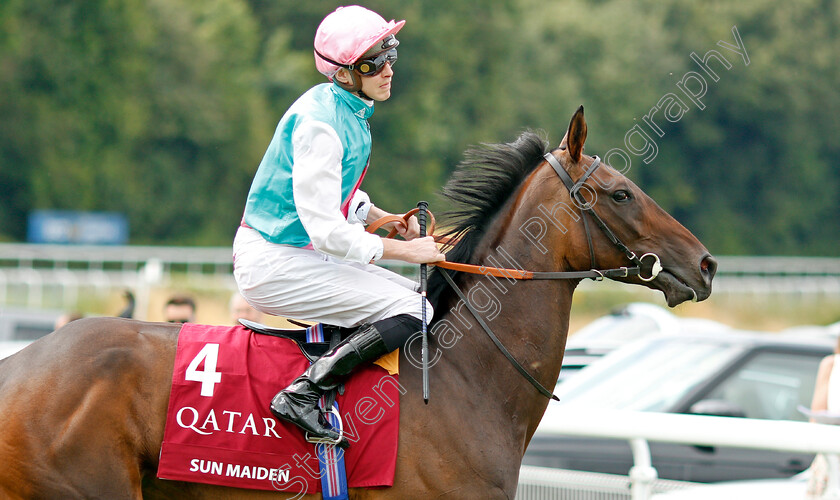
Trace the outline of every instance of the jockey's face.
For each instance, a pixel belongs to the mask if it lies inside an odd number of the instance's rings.
[[[390,63],[386,63],[381,71],[375,75],[369,76],[360,75],[362,86],[362,92],[375,101],[385,101],[391,96],[391,85],[394,72]]]
[[[353,76],[361,81],[362,86],[361,90],[366,95],[375,101],[385,101],[391,96],[391,83],[394,72],[390,63],[385,63],[380,72],[374,75],[369,76],[361,75],[357,73]],[[341,68],[335,77],[340,82],[349,85],[351,82],[351,77],[348,70]]]

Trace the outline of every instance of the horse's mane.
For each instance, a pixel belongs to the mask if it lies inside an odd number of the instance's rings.
[[[458,240],[457,244],[446,253],[448,262],[469,263],[479,242],[500,210],[526,177],[541,163],[543,155],[548,151],[548,143],[543,134],[532,131],[525,131],[513,143],[499,144],[485,144],[469,149],[442,191],[442,196],[449,201],[452,208],[442,214],[438,224],[447,229],[443,236]],[[438,308],[449,286],[441,274],[442,270],[435,268],[428,280],[427,294],[436,311],[436,318],[444,312]]]

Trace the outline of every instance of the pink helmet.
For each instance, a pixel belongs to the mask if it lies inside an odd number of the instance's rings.
[[[355,6],[340,7],[323,19],[317,30],[314,41],[316,66],[319,72],[331,79],[339,69],[337,65],[330,63],[318,55],[319,53],[332,61],[345,65],[353,64],[379,41],[388,36],[396,34],[404,25],[405,21],[387,21],[378,14],[361,6]]]

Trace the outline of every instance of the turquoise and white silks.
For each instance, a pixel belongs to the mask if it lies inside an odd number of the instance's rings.
[[[252,306],[268,314],[347,327],[403,314],[422,318],[421,301],[414,281],[371,264],[382,256],[381,237],[367,233],[355,217],[354,209],[362,201],[369,202],[367,195],[357,188],[370,156],[370,135],[366,121],[373,111],[373,106],[333,84],[321,84],[304,94],[283,117],[256,175],[249,195],[243,220],[247,226],[239,228],[234,243],[234,275],[241,293]]]
[[[283,116],[254,178],[246,203],[244,222],[259,232],[269,242],[300,247],[313,247],[320,252],[353,262],[366,263],[381,257],[382,245],[380,238],[366,233],[362,225],[349,223],[347,217],[353,222],[354,211],[348,209],[370,199],[358,188],[370,157],[371,141],[367,119],[373,114],[373,105],[342,89],[338,85],[325,83],[314,87],[299,98]]]

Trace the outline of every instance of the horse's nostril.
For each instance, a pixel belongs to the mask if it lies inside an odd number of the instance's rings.
[[[716,272],[717,268],[717,262],[711,255],[707,255],[701,260],[700,264],[700,268],[703,274],[709,277],[709,279],[713,278]]]

